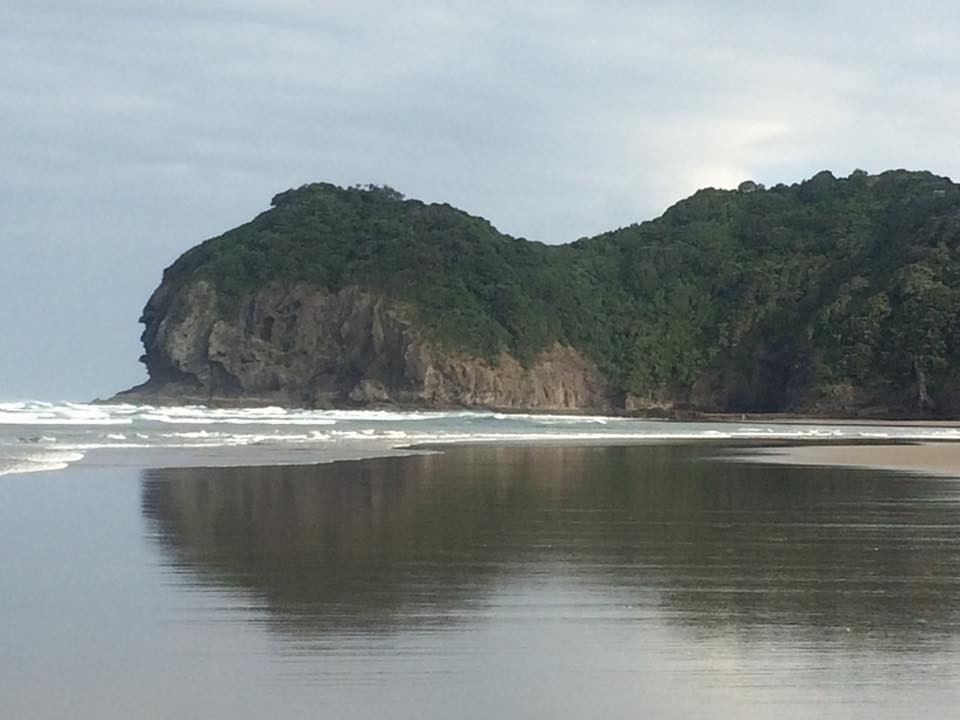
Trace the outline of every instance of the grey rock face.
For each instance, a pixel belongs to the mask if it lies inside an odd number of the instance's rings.
[[[565,410],[604,410],[613,408],[613,393],[605,377],[594,364],[573,348],[555,345],[526,367],[504,352],[493,366],[481,359],[448,351],[425,339],[410,307],[354,286],[331,294],[305,284],[265,287],[243,301],[237,313],[222,314],[216,289],[208,282],[200,281],[176,289],[162,284],[143,311],[145,360],[151,380],[119,395],[117,399],[186,402],[268,402],[307,406],[392,403],[433,406],[477,406],[511,409]]]

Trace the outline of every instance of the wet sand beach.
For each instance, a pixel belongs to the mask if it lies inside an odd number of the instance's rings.
[[[789,447],[757,449],[752,457],[768,462],[806,466],[824,466],[879,469],[904,472],[960,477],[960,443],[950,442],[924,442],[926,443],[802,445]]]
[[[937,477],[839,467],[783,466],[718,459],[715,443],[579,447],[475,446],[428,454],[313,465],[145,468],[82,463],[57,472],[8,475],[0,485],[0,580],[0,708],[15,718],[208,718],[317,717],[391,718],[587,717],[888,719],[951,716],[960,696],[960,486]],[[903,462],[908,456],[956,458],[957,445],[796,449],[805,462]]]

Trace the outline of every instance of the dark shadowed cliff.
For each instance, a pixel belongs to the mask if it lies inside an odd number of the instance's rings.
[[[486,221],[450,207],[407,200],[390,188],[342,188],[320,183],[281,193],[255,220],[189,250],[168,269],[142,314],[148,382],[117,397],[130,400],[264,402],[314,406],[382,403],[527,409],[618,410],[684,409],[710,411],[922,416],[955,414],[960,406],[960,186],[929,173],[894,171],[872,176],[859,171],[844,179],[823,172],[802,183],[766,189],[750,182],[733,191],[705,189],[669,208],[662,217],[560,247],[503,236]]]

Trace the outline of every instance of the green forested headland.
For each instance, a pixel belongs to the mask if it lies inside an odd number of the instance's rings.
[[[487,221],[447,206],[408,200],[389,187],[344,188],[314,183],[276,195],[271,208],[248,223],[191,249],[165,271],[164,282],[179,284],[204,277],[219,288],[223,313],[236,312],[241,300],[263,284],[301,281],[332,291],[354,284],[410,303],[424,332],[445,347],[495,361],[502,349],[526,363],[556,342],[577,348],[593,359],[625,397],[667,398],[705,410],[859,413],[954,414],[960,405],[960,186],[929,173],[897,170],[871,176],[859,170],[844,179],[825,171],[799,184],[766,188],[746,181],[738,190],[704,189],[668,209],[661,217],[565,245],[547,245],[503,235]]]

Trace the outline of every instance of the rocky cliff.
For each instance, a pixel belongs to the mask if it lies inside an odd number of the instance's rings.
[[[425,339],[414,323],[415,310],[405,305],[352,285],[331,293],[303,283],[265,286],[245,299],[236,311],[224,317],[216,288],[209,282],[201,280],[181,286],[162,284],[149,300],[143,315],[145,360],[151,378],[147,383],[118,395],[116,399],[199,403],[248,402],[308,406],[395,404],[442,407],[457,406],[549,410],[613,409],[615,396],[603,374],[576,349],[555,344],[525,367],[505,351],[493,362],[447,350]]]

